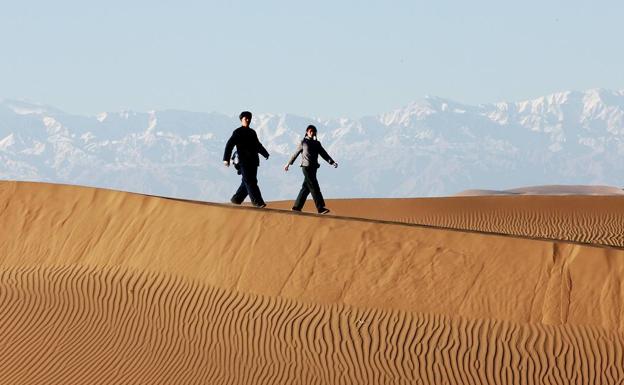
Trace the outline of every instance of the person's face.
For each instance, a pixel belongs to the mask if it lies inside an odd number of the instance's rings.
[[[308,129],[306,133],[307,133],[307,136],[311,138],[314,137],[315,133],[314,130],[310,129]]]
[[[242,126],[247,127],[249,127],[250,121],[250,119],[249,118],[245,116],[246,117],[241,118],[241,122]]]

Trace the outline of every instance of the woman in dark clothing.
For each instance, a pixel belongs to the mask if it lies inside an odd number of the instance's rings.
[[[292,209],[295,211],[301,211],[309,194],[311,194],[315,203],[318,213],[323,214],[329,213],[330,210],[325,207],[325,204],[316,175],[317,171],[320,166],[318,159],[319,155],[335,168],[339,165],[329,156],[316,137],[317,131],[315,126],[309,125],[306,130],[306,135],[299,145],[296,152],[292,155],[288,163],[285,165],[284,170],[288,171],[290,165],[292,165],[298,156],[302,154],[301,168],[304,176],[304,181],[300,191]]]

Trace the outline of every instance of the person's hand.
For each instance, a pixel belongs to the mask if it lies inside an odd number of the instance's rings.
[[[336,162],[334,162],[333,165],[334,168],[337,168],[338,167],[338,163]]]
[[[289,169],[289,164],[286,164],[284,167],[284,171],[286,171],[286,173]]]
[[[227,167],[231,166],[230,165],[230,162],[228,161],[223,161],[223,164]]]
[[[268,160],[269,159],[269,155],[268,154],[265,158],[265,160]]]

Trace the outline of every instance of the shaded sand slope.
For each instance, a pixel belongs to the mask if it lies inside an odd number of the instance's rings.
[[[578,195],[561,196],[543,195],[520,195],[516,196],[471,196],[432,198],[328,200],[327,205],[335,215],[375,219],[436,226],[466,230],[472,230],[513,235],[565,240],[624,247],[624,196],[600,196]],[[270,202],[270,207],[289,209],[292,205],[291,201]],[[306,205],[305,210],[313,210],[313,204],[310,200]]]
[[[334,305],[308,304],[270,296],[259,296],[218,289],[169,275],[133,272],[118,268],[63,267],[59,268],[11,268],[0,273],[0,382],[5,384],[384,384],[617,384],[624,379],[623,340],[620,334],[597,328],[577,326],[546,326],[539,324],[522,324],[485,319],[471,319]]]
[[[542,241],[360,221],[213,205],[203,205],[119,192],[77,187],[28,183],[1,183],[0,188],[0,225],[3,231],[0,247],[0,267],[84,265],[97,266],[122,266],[141,271],[172,273],[226,289],[289,298],[322,304],[342,303],[358,306],[552,324],[575,323],[593,325],[624,331],[621,279],[624,273],[624,251],[547,241]]]

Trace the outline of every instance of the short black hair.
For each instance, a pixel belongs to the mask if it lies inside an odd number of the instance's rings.
[[[250,121],[252,118],[252,113],[248,111],[244,111],[239,114],[239,120],[241,120],[245,117],[247,117]]]
[[[313,130],[315,134],[316,132],[317,134],[317,128],[313,125],[309,125],[306,129],[306,133],[309,130]]]

